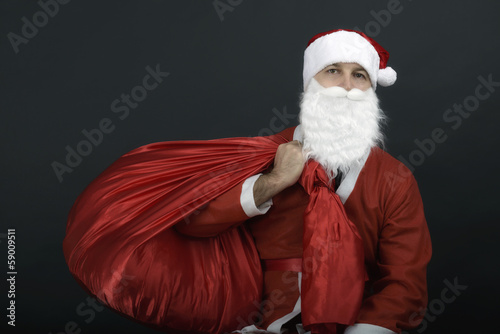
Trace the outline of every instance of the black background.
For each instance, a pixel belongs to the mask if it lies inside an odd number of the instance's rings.
[[[62,251],[67,214],[77,196],[96,176],[121,155],[138,146],[157,141],[218,138],[261,134],[270,124],[274,108],[297,114],[302,82],[303,49],[314,34],[331,29],[357,27],[372,36],[391,53],[389,63],[399,74],[395,86],[377,89],[383,109],[389,117],[386,145],[392,156],[408,159],[420,149],[414,141],[428,139],[435,128],[442,128],[448,136],[413,167],[422,195],[433,242],[433,258],[429,267],[429,301],[440,299],[445,279],[467,286],[466,290],[428,321],[424,333],[476,333],[497,328],[498,259],[494,257],[499,227],[498,163],[500,86],[459,124],[443,120],[446,110],[474,95],[481,76],[500,83],[499,49],[500,5],[498,1],[400,0],[399,13],[377,20],[375,14],[387,9],[389,1],[273,1],[221,0],[232,8],[219,16],[212,1],[74,1],[59,5],[59,11],[16,53],[7,35],[11,32],[22,36],[23,16],[33,23],[33,16],[42,8],[34,1],[1,0],[0,5],[0,87],[2,179],[1,218],[1,267],[5,278],[7,250],[5,235],[7,228],[15,228],[17,237],[16,330],[9,326],[8,332],[37,333],[61,333],[68,322],[75,321],[82,333],[156,333],[107,309],[96,313],[94,319],[77,315],[76,308],[88,297],[68,272]],[[60,183],[51,165],[55,161],[65,164],[66,146],[74,148],[84,137],[81,131],[95,129],[103,118],[110,118],[115,127],[71,173],[65,173]],[[148,65],[154,67],[171,74],[122,120],[110,109],[111,102],[141,84]],[[6,325],[7,287],[1,291],[2,326]]]

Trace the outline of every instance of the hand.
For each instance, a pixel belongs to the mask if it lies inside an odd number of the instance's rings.
[[[273,170],[269,173],[269,177],[274,178],[276,184],[284,189],[296,183],[300,176],[304,167],[305,161],[302,151],[302,147],[299,141],[295,140],[284,144],[279,145],[275,157]]]
[[[273,169],[270,173],[262,175],[256,182],[253,190],[255,203],[257,207],[286,188],[289,187],[297,182],[303,170],[305,164],[305,160],[300,142],[296,141],[292,141],[287,143],[279,145],[275,157]]]

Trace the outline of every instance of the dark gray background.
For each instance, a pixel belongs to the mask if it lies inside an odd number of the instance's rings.
[[[500,82],[499,51],[500,5],[499,1],[401,0],[400,12],[381,24],[377,22],[373,13],[387,9],[389,1],[276,1],[224,0],[233,9],[218,16],[212,1],[72,1],[59,7],[59,12],[15,53],[7,35],[10,31],[21,36],[22,16],[31,19],[42,8],[34,1],[1,0],[0,5],[0,86],[2,181],[1,234],[9,228],[17,228],[17,333],[59,333],[70,320],[76,322],[83,333],[155,333],[107,309],[96,313],[92,321],[77,314],[75,309],[88,297],[71,276],[64,261],[62,249],[67,214],[77,196],[96,176],[121,155],[138,146],[159,141],[257,135],[271,123],[274,108],[298,114],[298,96],[302,89],[302,56],[307,42],[314,34],[331,29],[357,27],[370,34],[392,54],[388,64],[397,70],[399,78],[395,86],[376,90],[390,119],[387,134],[387,149],[393,156],[408,159],[418,147],[414,141],[429,138],[434,128],[442,128],[448,137],[413,171],[421,190],[433,243],[433,258],[429,268],[429,301],[440,299],[445,279],[467,286],[466,290],[430,321],[424,333],[476,333],[496,328],[499,290],[498,259],[494,257],[499,226],[497,161],[500,87],[454,130],[443,118],[446,110],[475,94],[479,75]],[[102,118],[110,118],[115,127],[88,156],[59,182],[51,166],[54,161],[64,162],[67,144],[74,148],[84,137],[80,131],[94,129]],[[171,74],[121,121],[110,109],[111,102],[141,83],[146,73],[145,66],[156,66]],[[6,241],[4,233],[1,237],[1,264],[6,262]],[[2,286],[2,309],[7,306],[6,290]],[[2,326],[7,322],[2,310]]]

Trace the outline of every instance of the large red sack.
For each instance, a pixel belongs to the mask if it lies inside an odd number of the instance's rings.
[[[210,333],[222,333],[247,325],[248,316],[261,301],[262,275],[260,260],[252,237],[244,225],[211,238],[190,238],[177,233],[172,227],[213,199],[250,176],[267,168],[273,160],[278,145],[287,141],[280,136],[250,138],[236,138],[202,141],[163,142],[143,146],[124,155],[110,166],[86,188],[76,201],[70,212],[63,247],[64,255],[71,273],[87,291],[109,307],[140,322],[169,332]]]
[[[172,227],[248,177],[267,169],[272,162],[278,146],[288,141],[279,134],[267,137],[233,138],[204,141],[163,142],[143,146],[121,157],[92,182],[78,198],[70,212],[63,249],[71,273],[87,291],[108,306],[126,316],[148,325],[173,333],[224,333],[247,325],[261,301],[263,279],[259,256],[252,237],[244,225],[210,238],[191,238],[178,234]],[[299,181],[309,195],[309,201],[304,217],[302,296],[302,319],[305,328],[316,333],[336,333],[338,329],[354,323],[361,304],[365,277],[363,244],[355,226],[348,218],[324,171],[317,162],[308,161]]]

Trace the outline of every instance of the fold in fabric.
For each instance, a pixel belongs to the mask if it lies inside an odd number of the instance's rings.
[[[362,302],[366,273],[364,265],[364,252],[362,240],[355,225],[349,220],[339,197],[334,191],[334,180],[330,183],[324,169],[315,161],[308,161],[308,165],[298,181],[309,195],[309,201],[304,214],[302,290],[302,319],[304,328],[312,333],[336,333],[355,322],[358,313]]]
[[[252,236],[244,224],[211,238],[192,238],[181,235],[172,228],[175,224],[202,210],[204,205],[235,186],[250,176],[265,170],[272,164],[277,147],[288,140],[279,135],[266,137],[215,139],[217,140],[164,142],[145,145],[122,156],[93,181],[77,199],[70,212],[63,247],[64,255],[71,273],[87,292],[95,296],[104,304],[124,315],[149,326],[172,333],[222,333],[246,326],[253,321],[262,297],[262,271],[259,256]],[[323,182],[322,168],[309,163],[302,176],[302,184],[311,196],[304,223],[304,244],[303,313],[303,322],[314,330],[318,324],[352,324],[359,309],[363,288],[364,276],[357,277],[363,268],[363,252],[358,250],[356,229],[347,219],[340,201],[325,186],[315,187],[317,181]],[[312,270],[308,271],[309,262]]]

